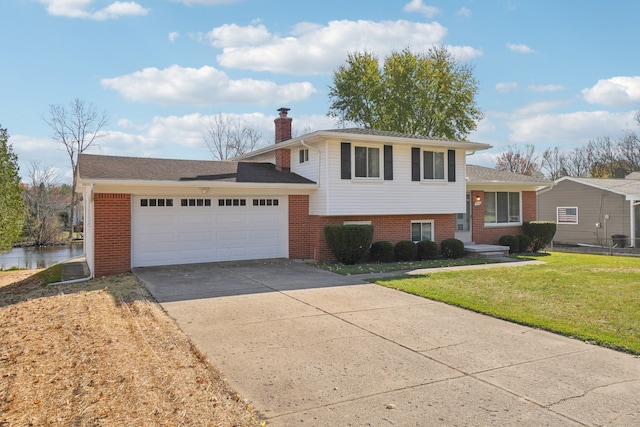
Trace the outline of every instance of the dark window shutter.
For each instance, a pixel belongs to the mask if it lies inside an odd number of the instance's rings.
[[[420,148],[416,148],[414,147],[411,151],[411,166],[412,172],[411,170],[412,181],[420,181]]]
[[[448,182],[455,182],[456,180],[456,169],[455,150],[448,150]]]
[[[351,143],[342,142],[341,145],[341,179],[351,179]]]
[[[384,180],[393,180],[393,147],[390,145],[384,145]]]

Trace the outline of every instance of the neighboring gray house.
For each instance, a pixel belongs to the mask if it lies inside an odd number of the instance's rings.
[[[555,186],[538,192],[537,213],[538,221],[557,221],[557,231],[553,242],[557,244],[584,244],[604,246],[640,246],[640,173],[634,172],[624,179],[563,177],[557,180]]]

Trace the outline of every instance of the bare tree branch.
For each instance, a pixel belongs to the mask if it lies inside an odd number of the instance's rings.
[[[69,157],[72,169],[73,181],[71,185],[72,197],[70,212],[70,224],[69,237],[72,238],[75,215],[75,208],[77,201],[76,188],[77,166],[78,155],[84,152],[99,139],[109,134],[103,131],[108,122],[108,116],[106,112],[98,113],[94,105],[83,100],[76,98],[70,104],[68,109],[60,105],[50,105],[49,117],[43,119],[49,126],[53,132],[52,138],[64,146]]]
[[[204,140],[207,146],[216,160],[226,160],[246,153],[253,150],[262,141],[262,135],[260,131],[252,127],[244,121],[238,118],[223,114],[217,114],[212,116],[209,122],[204,135]]]
[[[508,150],[496,157],[496,169],[526,175],[531,175],[538,170],[538,156],[535,152],[535,146],[532,144],[528,144],[524,146],[512,145],[508,146]]]

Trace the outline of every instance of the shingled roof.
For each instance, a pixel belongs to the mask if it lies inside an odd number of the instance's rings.
[[[469,183],[515,183],[528,184],[549,185],[553,183],[542,177],[529,176],[506,171],[502,171],[486,167],[471,165],[466,165],[466,174]]]
[[[83,180],[130,180],[153,181],[176,181],[180,182],[191,181],[254,183],[293,184],[315,184],[314,182],[294,173],[277,171],[274,164],[268,163],[262,163],[227,161],[182,160],[166,159],[110,156],[82,154],[78,158],[78,177]]]
[[[388,137],[393,137],[415,139],[430,140],[437,141],[458,142],[460,141],[450,140],[443,138],[428,137],[426,136],[389,131],[378,130],[367,128],[338,128],[326,130],[328,132],[332,132],[349,134],[362,135],[368,135]]]

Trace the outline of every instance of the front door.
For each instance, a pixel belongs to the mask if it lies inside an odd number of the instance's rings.
[[[471,197],[470,193],[466,193],[466,212],[456,214],[456,230],[455,235],[456,239],[460,240],[465,243],[471,243]]]

